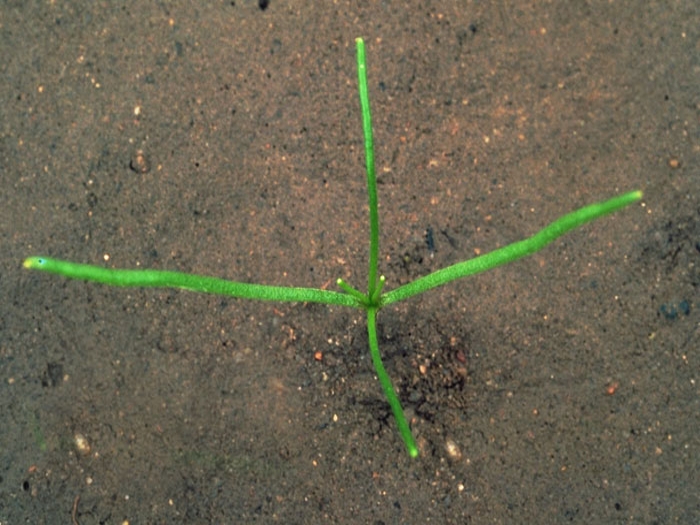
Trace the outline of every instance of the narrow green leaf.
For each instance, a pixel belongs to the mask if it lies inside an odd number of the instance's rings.
[[[356,38],[358,81],[358,86],[361,108],[366,164],[366,170],[370,220],[370,243],[368,285],[368,296],[373,297],[376,288],[379,244],[379,227],[377,187],[374,160],[373,138],[368,88],[364,42],[362,38]]]
[[[561,217],[529,238],[509,245],[467,261],[461,262],[434,272],[384,294],[381,299],[381,307],[400,301],[461,278],[477,274],[537,252],[557,238],[573,229],[602,216],[618,210],[641,199],[642,191],[633,191],[600,203],[592,204]]]
[[[284,302],[310,302],[341,305],[358,308],[364,308],[354,296],[313,288],[285,287],[243,283],[211,277],[178,272],[143,269],[113,269],[77,263],[45,257],[30,257],[23,262],[25,268],[57,274],[70,278],[98,282],[114,286],[127,287],[179,288],[199,292],[222,295],[239,298]]]

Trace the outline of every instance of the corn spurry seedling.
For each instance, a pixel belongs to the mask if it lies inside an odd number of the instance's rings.
[[[367,292],[362,292],[340,279],[336,282],[343,293],[314,288],[284,287],[245,283],[179,272],[142,269],[114,269],[75,263],[42,256],[28,257],[23,264],[25,268],[54,273],[70,278],[98,282],[109,285],[127,287],[181,288],[187,290],[247,299],[287,302],[311,302],[345,306],[366,311],[369,347],[372,360],[378,378],[392,411],[403,441],[410,457],[418,457],[419,451],[400,402],[382,362],[379,350],[376,323],[377,312],[383,307],[406,299],[464,277],[477,274],[534,253],[569,231],[595,219],[616,211],[641,199],[642,191],[634,191],[620,195],[603,202],[584,207],[559,218],[532,236],[478,257],[451,265],[388,292],[382,293],[385,277],[378,276],[379,234],[378,203],[364,42],[361,38],[356,38],[356,46],[359,93],[365,148],[367,185],[369,202],[370,232],[369,266]]]

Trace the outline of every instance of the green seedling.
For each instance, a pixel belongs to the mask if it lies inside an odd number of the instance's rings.
[[[392,411],[401,436],[410,457],[418,457],[419,451],[392,383],[384,367],[379,350],[376,325],[377,314],[383,307],[409,298],[458,279],[480,273],[537,252],[562,235],[595,219],[616,211],[641,199],[642,191],[634,191],[620,195],[603,202],[589,205],[559,218],[532,236],[475,258],[454,264],[382,294],[385,278],[378,275],[379,233],[378,203],[364,42],[361,38],[356,38],[358,81],[365,149],[370,231],[369,266],[367,292],[362,292],[340,279],[336,283],[343,292],[301,287],[284,287],[236,282],[218,278],[171,271],[140,269],[114,269],[76,263],[40,256],[28,257],[23,264],[25,268],[44,271],[75,279],[94,281],[113,286],[175,288],[239,298],[286,302],[311,302],[345,306],[366,311],[369,347],[375,371]]]

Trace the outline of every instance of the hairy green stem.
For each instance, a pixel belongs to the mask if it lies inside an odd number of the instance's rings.
[[[474,275],[529,255],[540,250],[557,238],[571,230],[602,216],[614,212],[642,198],[642,191],[633,191],[600,203],[593,204],[577,210],[561,217],[550,224],[531,237],[469,260],[461,262],[434,272],[384,294],[381,299],[381,307],[397,302],[467,276]]]
[[[374,158],[373,139],[369,98],[366,65],[364,42],[362,38],[356,38],[358,85],[361,109],[366,163],[366,174],[369,204],[370,226],[370,242],[368,284],[368,294],[370,298],[374,296],[377,283],[377,276],[379,241],[378,199]]]
[[[404,442],[410,456],[414,458],[418,456],[419,451],[405,416],[399,400],[393,388],[392,383],[385,369],[380,355],[377,336],[376,323],[377,308],[372,307],[367,310],[367,321],[370,351],[375,370],[380,383],[391,408],[401,436]]]
[[[146,287],[177,288],[200,292],[240,298],[282,302],[309,302],[331,304],[360,308],[364,307],[355,296],[337,292],[311,288],[273,286],[236,282],[213,277],[197,275],[179,272],[142,269],[113,269],[77,263],[45,257],[29,257],[23,263],[25,268],[44,271],[75,279],[98,282],[114,286],[127,287]]]

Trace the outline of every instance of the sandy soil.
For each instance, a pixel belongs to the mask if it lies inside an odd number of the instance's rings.
[[[700,256],[700,8],[696,1],[551,3],[454,2],[271,2],[265,10],[252,0],[229,2],[3,2],[0,11],[2,60],[0,255],[0,416],[0,520],[1,524],[320,523],[698,523],[698,497],[700,401],[698,367]],[[388,308],[380,313],[381,350],[421,447],[420,459],[408,458],[371,367],[362,313],[323,306],[262,304],[169,290],[123,290],[26,272],[20,262],[32,253],[121,267],[168,268],[261,283],[330,287],[339,276],[360,287],[366,278],[367,227],[362,145],[354,52],[354,37],[366,38],[380,188],[382,270],[390,287],[527,236],[565,212],[634,188],[645,190],[644,202],[576,231],[531,258]]]

